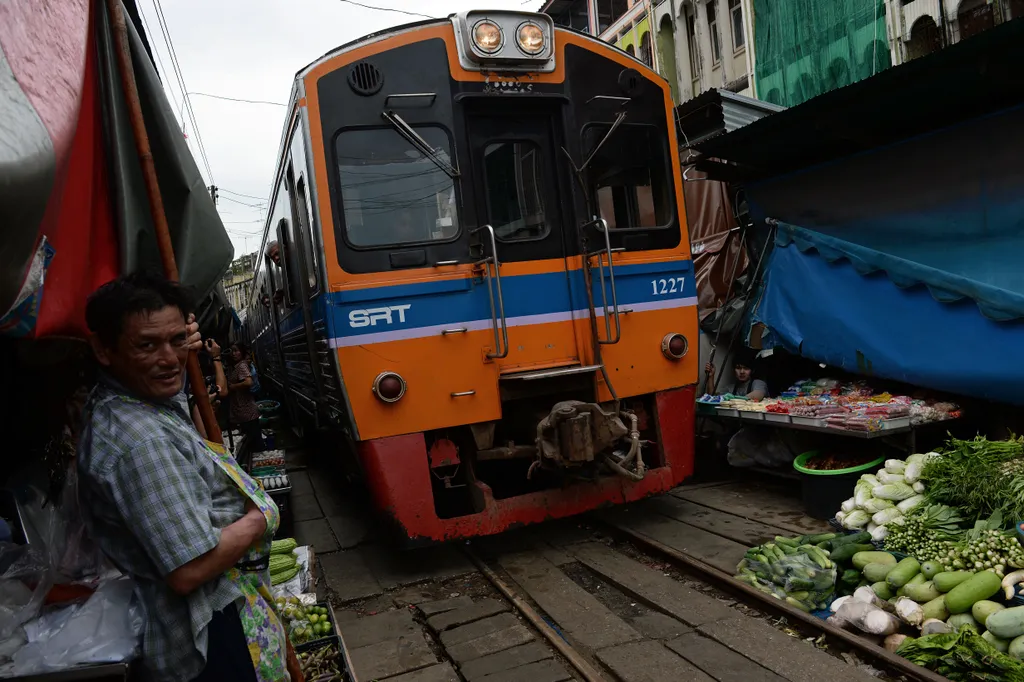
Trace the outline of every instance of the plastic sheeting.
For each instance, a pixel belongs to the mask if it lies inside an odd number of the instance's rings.
[[[703,318],[718,308],[730,297],[734,279],[745,272],[748,261],[747,256],[733,212],[732,203],[727,184],[719,182],[702,181],[684,183],[684,196],[697,288],[699,315]]]
[[[1024,145],[1024,107],[1016,107],[896,145],[748,187],[748,194],[755,217],[775,216],[780,222],[756,318],[770,328],[769,340],[817,361],[868,375],[875,375],[936,389],[1016,404],[1024,403],[1024,365],[1016,360],[1024,337],[1024,271],[1018,263],[1024,239],[1024,166],[1019,161]]]
[[[755,74],[758,96],[772,103],[790,107],[804,102],[815,96],[861,80],[890,67],[891,63],[885,22],[886,10],[884,0],[753,0],[756,59]]]
[[[1024,343],[1024,321],[996,322],[980,314],[976,302],[965,299],[947,304],[937,300],[926,287],[899,288],[882,270],[864,276],[849,260],[828,261],[812,251],[803,253],[793,242],[786,246],[778,246],[770,257],[764,295],[757,312],[758,318],[770,328],[773,342],[805,357],[859,374],[883,377],[938,390],[1016,404],[1024,404],[1024,366],[1019,360]]]
[[[0,24],[0,119],[13,122],[0,128],[0,168],[10,181],[0,189],[0,317],[18,297],[43,236],[53,250],[42,291],[29,315],[5,322],[5,329],[35,336],[84,336],[84,298],[99,285],[120,274],[146,268],[159,271],[160,262],[146,193],[115,60],[115,52],[104,2],[76,0],[47,9],[38,3],[13,2]],[[181,279],[203,298],[211,292],[232,259],[233,249],[165,95],[142,37],[130,21],[128,25],[135,74]],[[129,15],[136,10],[129,0]]]

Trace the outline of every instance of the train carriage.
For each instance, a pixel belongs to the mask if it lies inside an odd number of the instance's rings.
[[[693,422],[697,327],[695,284],[690,256],[669,86],[659,75],[620,50],[585,35],[555,27],[546,15],[511,11],[473,11],[380,32],[337,49],[297,73],[283,136],[255,287],[246,322],[265,384],[277,388],[294,420],[338,435],[339,451],[351,446],[377,508],[411,541],[437,541],[479,535],[645,497],[678,485],[693,469]]]

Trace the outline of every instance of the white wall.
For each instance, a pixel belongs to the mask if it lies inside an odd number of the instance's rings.
[[[736,51],[733,46],[732,21],[728,0],[675,0],[675,11],[674,24],[677,70],[679,83],[680,101],[686,101],[711,88],[721,88],[747,75],[748,87],[738,93],[749,96],[754,96],[752,70],[753,48],[752,0],[741,0],[745,38],[744,46]],[[708,4],[713,4],[716,9],[717,27],[721,49],[721,61],[713,63],[707,11]],[[690,65],[690,41],[687,12],[693,12],[695,17],[696,41],[699,60],[697,73],[692,73]]]

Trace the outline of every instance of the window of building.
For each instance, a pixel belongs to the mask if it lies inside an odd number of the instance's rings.
[[[368,248],[445,241],[455,237],[459,230],[457,217],[454,180],[432,159],[427,157],[392,128],[344,130],[336,139],[335,148],[344,219],[345,237],[352,246]],[[447,134],[437,126],[416,127],[416,131],[434,150],[438,158],[451,165],[451,145]]]
[[[710,39],[712,63],[717,65],[721,60],[721,47],[718,29],[717,16],[715,4],[715,0],[712,0],[705,5]]]
[[[627,0],[597,0],[598,34],[602,34],[613,24],[628,11],[629,7]]]
[[[729,7],[731,23],[733,46],[734,50],[738,51],[745,46],[745,38],[741,0],[729,0]]]
[[[691,78],[696,79],[699,75],[699,47],[697,43],[696,26],[695,16],[688,10],[686,15],[687,37],[687,41]]]
[[[535,143],[524,141],[499,141],[488,144],[484,152],[489,221],[499,239],[506,241],[541,239],[548,235],[548,228],[541,190],[543,180],[541,166],[541,151]]]
[[[656,128],[647,125],[622,124],[600,148],[590,163],[588,174],[592,182],[592,190],[600,217],[606,220],[610,229],[644,229],[666,227],[672,223],[671,175],[667,150]],[[608,132],[609,124],[597,124],[585,127],[583,136],[584,148],[588,155]]]
[[[639,57],[641,61],[649,67],[653,67],[653,55],[651,33],[648,31],[643,34],[640,43],[640,48]]]

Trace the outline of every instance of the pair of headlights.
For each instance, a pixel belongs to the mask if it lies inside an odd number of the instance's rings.
[[[505,38],[501,27],[496,23],[490,20],[484,19],[475,24],[472,33],[473,40],[477,49],[486,54],[493,54],[499,51],[504,46]],[[536,56],[542,53],[545,48],[545,34],[540,25],[527,21],[519,25],[516,31],[516,44],[523,53],[529,56]]]

